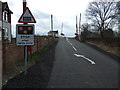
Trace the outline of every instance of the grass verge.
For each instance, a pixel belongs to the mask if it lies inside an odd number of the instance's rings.
[[[101,42],[98,43],[94,42],[87,41],[86,43],[90,43],[89,44],[97,46],[99,48],[103,49],[103,50],[116,56],[119,56],[120,58],[120,47],[113,46],[109,46],[105,45]]]
[[[19,61],[15,64],[15,68],[9,72],[7,72],[4,76],[3,74],[2,81],[2,85],[5,85],[9,79],[10,79],[23,72],[24,72],[25,68],[25,66],[24,59]],[[39,51],[35,52],[28,56],[27,69],[29,68],[35,64],[36,64],[37,60],[42,57],[40,56],[47,51],[50,47],[51,46],[59,40],[54,40],[54,41],[48,44],[42,49]]]

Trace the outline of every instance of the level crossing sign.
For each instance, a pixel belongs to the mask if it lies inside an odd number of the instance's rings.
[[[16,37],[17,35],[16,43],[18,46],[25,45],[29,46],[30,45],[34,45],[34,24],[28,24],[30,25],[26,24],[17,24],[16,27]]]
[[[26,7],[26,8],[21,16],[18,21],[18,23],[36,23],[36,21],[34,17],[28,7]]]

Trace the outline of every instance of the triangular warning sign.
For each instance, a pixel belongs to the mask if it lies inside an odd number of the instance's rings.
[[[18,21],[18,23],[36,23],[36,21],[28,7],[26,7],[26,8]]]

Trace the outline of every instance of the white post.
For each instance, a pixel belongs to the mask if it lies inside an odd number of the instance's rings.
[[[80,41],[81,30],[80,31],[81,27],[81,12],[80,14],[79,25],[79,39]]]
[[[61,34],[62,34],[63,30],[63,24],[62,22],[61,30]],[[63,35],[61,35],[61,36],[62,36]]]
[[[77,19],[77,14],[76,16],[76,34],[78,34],[78,30]]]
[[[53,15],[51,13],[51,29],[53,32]]]

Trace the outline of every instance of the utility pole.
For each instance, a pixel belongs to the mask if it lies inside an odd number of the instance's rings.
[[[26,8],[26,4],[27,4],[26,0],[23,0],[23,13]]]
[[[79,25],[79,39],[80,41],[81,30],[80,31],[81,27],[81,12],[80,14]]]

